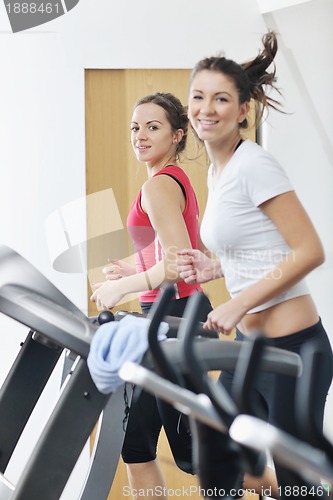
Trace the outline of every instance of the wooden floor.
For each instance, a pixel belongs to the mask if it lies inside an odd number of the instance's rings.
[[[188,498],[192,500],[203,500],[203,497],[199,494],[200,490],[197,477],[186,473],[182,471],[175,465],[163,427],[161,433],[159,440],[158,447],[158,456],[160,464],[166,483],[166,487],[169,491],[169,499],[176,498]],[[126,468],[121,458],[120,459],[114,480],[113,485],[107,500],[120,500],[126,498],[132,500],[132,496],[128,496],[130,490],[127,477]],[[244,499],[253,500],[258,500],[259,496],[248,492]],[[212,379],[216,380],[221,372],[214,371],[208,373]],[[185,491],[185,495],[178,495],[181,491]]]
[[[169,491],[169,498],[188,498],[192,500],[201,500],[204,498],[199,495],[199,487],[197,477],[187,474],[183,472],[175,466],[164,432],[162,431],[159,443],[158,454],[160,463],[166,482],[166,486]],[[107,500],[120,500],[124,498],[132,499],[128,496],[129,490],[126,469],[121,459],[120,460],[116,475],[110,492]],[[248,494],[245,498],[251,500],[257,500],[259,495]],[[180,493],[184,490],[184,495]]]

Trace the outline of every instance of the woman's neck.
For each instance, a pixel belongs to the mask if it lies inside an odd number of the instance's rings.
[[[238,134],[236,138],[235,136],[232,140],[225,141],[221,141],[217,143],[206,142],[205,145],[209,158],[213,166],[215,171],[218,172],[222,170],[230,160],[236,150],[242,142],[242,138]]]
[[[173,157],[167,160],[156,165],[152,165],[148,163],[146,163],[148,178],[150,178],[152,177],[158,172],[164,168],[169,165],[177,165],[176,159],[177,158]]]

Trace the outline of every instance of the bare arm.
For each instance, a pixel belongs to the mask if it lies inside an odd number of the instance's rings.
[[[294,192],[287,192],[263,203],[260,207],[271,220],[275,224],[291,250],[287,257],[263,278],[258,281],[229,301],[215,309],[209,316],[206,327],[230,332],[233,328],[249,310],[261,304],[266,302],[287,290],[294,285],[324,261],[324,251],[317,233],[306,212]]]
[[[205,283],[223,277],[223,273],[221,268],[220,261],[206,248],[201,239],[199,231],[198,238],[198,249],[185,248],[177,252],[177,268],[180,276],[187,284],[200,283]]]
[[[185,202],[181,189],[173,179],[165,175],[161,175],[149,179],[142,188],[142,207],[148,215],[161,243],[164,254],[163,260],[145,272],[126,277],[116,281],[109,281],[95,285],[95,290],[90,299],[102,307],[112,308],[125,294],[159,288],[165,282],[175,283],[181,279],[178,272],[176,262],[176,251],[185,248],[191,248],[191,243],[182,214]]]
[[[216,258],[212,258],[207,255],[208,252],[204,252],[194,249],[184,249],[177,252],[178,257],[177,262],[177,268],[180,276],[187,284],[200,283],[205,283],[223,277],[223,273],[221,268],[220,261]]]
[[[271,299],[289,289],[308,274],[314,269],[324,262],[324,251],[321,242],[315,229],[305,210],[294,192],[288,192],[263,203],[260,207],[276,226],[291,250],[286,259],[279,264],[276,268],[262,279],[247,290],[243,292],[241,299],[244,307],[248,310]]]
[[[123,260],[112,259],[109,265],[103,268],[103,272],[106,276],[106,279],[112,280],[116,280],[121,278],[125,276],[128,276],[136,274],[136,270],[135,266]]]

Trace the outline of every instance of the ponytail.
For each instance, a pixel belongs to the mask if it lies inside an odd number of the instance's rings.
[[[263,49],[256,58],[239,65],[234,61],[223,56],[206,58],[198,62],[194,68],[191,75],[191,83],[198,72],[205,70],[220,72],[232,78],[238,91],[240,103],[250,102],[251,98],[257,103],[257,111],[256,124],[259,123],[264,113],[265,109],[272,108],[281,112],[280,106],[280,102],[270,97],[266,94],[268,86],[280,93],[275,85],[276,79],[274,59],[278,49],[277,36],[275,32],[270,31],[262,37]],[[248,128],[248,123],[246,118],[240,125],[241,128]],[[267,69],[273,62],[273,68],[269,73]]]
[[[280,102],[270,97],[266,94],[268,86],[275,90],[281,95],[281,93],[275,85],[276,79],[276,68],[274,60],[278,49],[277,36],[272,30],[266,34],[262,37],[263,49],[257,57],[240,65],[244,70],[247,75],[250,85],[250,93],[251,97],[258,105],[258,115],[257,119],[259,122],[263,115],[265,109],[272,108],[281,112],[279,108],[281,106]],[[270,72],[266,71],[271,64],[274,64],[272,69]]]

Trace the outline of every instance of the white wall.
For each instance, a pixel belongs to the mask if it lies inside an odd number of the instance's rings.
[[[55,272],[49,257],[45,232],[45,222],[51,213],[63,205],[85,195],[84,68],[191,68],[200,57],[216,54],[222,50],[230,57],[240,62],[255,55],[259,49],[261,36],[269,28],[276,28],[280,34],[281,47],[276,60],[279,85],[284,93],[286,109],[291,115],[271,114],[265,128],[265,145],[284,165],[323,240],[329,258],[323,268],[313,272],[309,280],[322,318],[333,340],[333,316],[330,301],[331,296],[333,235],[331,222],[333,185],[332,144],[333,131],[331,90],[333,86],[333,72],[331,62],[333,6],[331,0],[312,0],[262,16],[256,0],[203,0],[157,2],[153,0],[124,0],[120,2],[80,0],[79,4],[65,16],[29,31],[15,34],[11,33],[4,6],[0,4],[0,43],[1,65],[0,92],[0,242],[14,248],[27,258],[85,312],[86,308],[86,277]],[[0,381],[5,377],[8,360],[18,349],[16,338],[23,338],[26,330],[0,315]],[[57,394],[59,371],[49,392],[53,395]],[[85,213],[77,214],[78,224],[85,225]],[[327,413],[332,414],[332,403],[330,398]],[[327,429],[333,436],[333,428]],[[71,500],[76,496],[71,492]]]
[[[278,82],[284,96],[285,109],[290,115],[272,113],[266,126],[266,147],[284,166],[296,188],[298,194],[317,228],[325,248],[326,263],[309,275],[308,281],[322,320],[332,342],[333,338],[332,289],[331,285],[333,278],[333,239],[331,215],[333,211],[333,123],[332,119],[333,103],[330,98],[331,86],[333,82],[333,71],[330,62],[330,49],[333,45],[333,34],[330,27],[333,20],[333,4],[328,0],[314,0],[286,9],[282,9],[264,16],[265,21],[269,27],[276,29],[281,35],[280,49],[277,59]],[[333,422],[331,417],[333,413],[333,390],[331,387],[326,410],[326,430],[329,436],[333,437]]]

